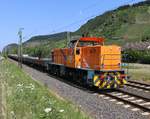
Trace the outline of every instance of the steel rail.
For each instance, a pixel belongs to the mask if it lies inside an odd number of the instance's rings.
[[[150,91],[150,89],[149,89],[145,87],[138,86],[133,84],[128,83],[124,85],[127,85],[125,86],[135,87],[136,88],[145,90]]]
[[[112,93],[106,92],[101,93],[107,96],[111,97],[118,100],[131,105],[143,110],[143,111],[150,112],[150,108],[139,104],[132,101],[127,100],[124,98],[118,97],[121,95],[118,96],[112,94]],[[136,100],[141,99],[146,102],[150,102],[150,99],[140,96],[127,92],[119,89],[115,90],[119,92],[119,93],[123,93],[132,97],[133,97],[137,98],[138,99]]]
[[[128,81],[129,83],[140,84],[140,85],[144,85],[149,87],[150,85],[150,84],[142,83],[137,81],[129,80]]]

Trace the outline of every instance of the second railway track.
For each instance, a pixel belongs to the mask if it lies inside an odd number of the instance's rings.
[[[136,88],[148,91],[150,91],[150,85],[148,84],[143,83],[135,81],[132,81],[130,79],[126,85],[127,86]]]
[[[139,96],[135,94],[130,93],[119,89],[114,92],[107,92],[101,93],[104,95],[112,98],[122,102],[123,103],[131,105],[137,108],[137,110],[143,110],[145,112],[150,113],[150,99],[140,96]]]

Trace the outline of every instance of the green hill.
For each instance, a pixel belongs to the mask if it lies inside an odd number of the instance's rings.
[[[143,42],[150,42],[150,0],[138,3],[132,5],[128,5],[122,6],[116,9],[105,13],[90,20],[85,24],[81,26],[78,30],[72,33],[72,35],[78,35],[87,34],[90,36],[105,37],[106,39],[106,43],[109,44],[116,44],[123,45],[123,47],[126,43]],[[24,43],[24,53],[27,53],[33,55],[31,56],[36,56],[37,52],[42,51],[44,55],[42,56],[49,56],[51,49],[55,48],[56,47],[63,47],[67,44],[65,40],[67,36],[66,37],[66,32],[61,32],[63,33],[59,33],[51,35],[43,35],[35,36],[30,39]]]
[[[80,29],[75,32],[78,34],[87,33],[87,31],[90,36],[102,36],[108,39],[107,42],[110,43],[114,43],[123,44],[127,42],[132,42],[145,41],[150,39],[150,1],[144,1],[146,2],[142,2],[132,5],[128,5],[122,6],[117,9],[110,11],[107,12],[88,21],[86,24],[82,25]]]
[[[27,41],[23,43],[23,50],[24,54],[28,54],[32,56],[39,56],[40,54],[40,57],[49,57],[50,55],[50,53],[52,49],[58,47],[56,48],[61,48],[66,46],[66,40],[65,40],[67,36],[67,32],[60,32],[62,33],[58,33],[50,35],[43,35],[35,36],[31,38]]]
[[[44,35],[34,36],[28,40],[29,41],[24,42],[24,46],[28,47],[32,47],[37,46],[42,44],[46,44],[50,42],[54,42],[52,41],[56,42],[60,42],[58,41],[63,40],[66,38],[67,32],[60,32],[62,33],[58,33],[50,35]]]
[[[40,51],[43,58],[44,57],[49,57],[50,53],[52,49],[58,47],[56,48],[61,48],[66,46],[66,42],[67,32],[60,32],[62,33],[58,33],[50,35],[44,35],[34,36],[25,42],[23,44],[23,52],[24,54],[28,54],[32,56],[38,56]],[[8,54],[17,54],[18,50],[17,52],[18,45],[13,43],[8,45],[3,48],[3,52],[6,52]]]
[[[105,13],[94,18],[90,20],[85,24],[81,26],[78,30],[72,33],[74,35],[81,35],[86,33],[87,35],[87,32],[89,36],[105,37],[107,39],[106,42],[107,43],[111,44],[112,43],[123,45],[129,42],[149,41],[150,37],[150,1],[143,1],[145,2],[141,2],[131,5],[125,5],[118,8],[114,10],[105,12]],[[40,44],[41,46],[41,42],[56,42],[54,41],[58,42],[58,41],[66,39],[66,32],[61,32],[63,33],[59,33],[51,35],[35,36],[30,39],[26,42],[24,43],[27,44],[29,46],[36,46]]]

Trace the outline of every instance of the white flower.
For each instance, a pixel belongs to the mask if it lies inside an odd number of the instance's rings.
[[[58,111],[60,112],[64,112],[64,110],[62,109],[60,110]]]
[[[22,87],[24,85],[22,84],[17,84],[17,87]]]
[[[52,108],[46,108],[43,110],[47,113],[51,112],[52,110]]]
[[[32,90],[36,87],[32,84],[30,84]]]
[[[31,82],[28,87],[27,85],[26,88],[28,88],[32,90],[34,90],[35,87]]]
[[[33,90],[34,90],[35,86],[31,83],[30,85],[30,89]]]
[[[9,112],[13,115],[14,115],[14,111]]]
[[[17,90],[21,91],[22,93],[23,91],[23,84],[17,84]]]

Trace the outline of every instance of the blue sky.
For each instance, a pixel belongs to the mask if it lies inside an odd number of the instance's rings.
[[[101,14],[109,10],[111,10],[125,4],[130,4],[141,1],[143,0],[0,0],[0,51],[6,45],[10,43],[16,43],[18,42],[18,38],[17,33],[20,27],[24,27],[23,35],[24,39],[22,40],[24,41],[28,40],[31,37],[35,35],[39,35],[50,34],[63,31],[74,31],[76,30],[89,19]]]

